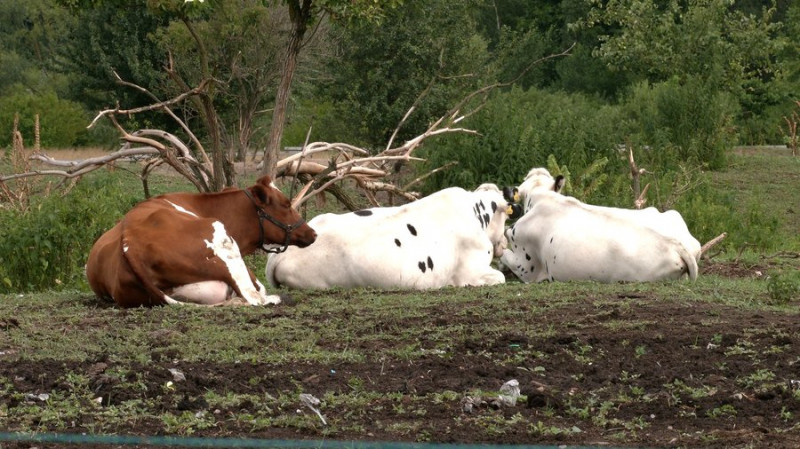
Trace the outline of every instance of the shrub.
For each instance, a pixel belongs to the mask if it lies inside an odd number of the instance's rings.
[[[107,173],[96,173],[81,182],[66,196],[52,195],[36,200],[28,212],[20,212],[10,209],[0,210],[0,293],[57,290],[70,287],[74,288],[84,285],[84,264],[90,248],[96,239],[116,222],[138,200],[117,180]]]
[[[457,160],[459,165],[429,177],[425,190],[432,191],[455,185],[469,188],[488,181],[502,184],[517,185],[532,167],[546,167],[548,156],[553,155],[559,163],[567,165],[574,171],[580,171],[595,161],[607,156],[611,168],[617,163],[616,144],[622,141],[617,124],[617,108],[601,104],[585,95],[547,92],[535,89],[525,91],[516,88],[495,94],[480,112],[466,120],[463,126],[478,131],[481,135],[457,134],[445,136],[426,144],[420,153],[428,162],[421,167],[427,171]]]
[[[694,161],[714,169],[721,168],[725,162],[725,150],[735,143],[732,122],[738,108],[733,98],[708,82],[689,77],[686,81],[680,82],[676,79],[654,84],[644,82],[635,85],[622,107],[625,112],[627,128],[626,133],[639,148],[649,148],[641,162],[674,169],[677,162]]]
[[[31,147],[34,136],[35,116],[38,113],[40,120],[40,138],[42,147],[69,147],[75,145],[81,138],[85,139],[86,127],[89,123],[88,116],[81,106],[71,101],[60,99],[53,93],[35,96],[27,94],[16,94],[2,98],[0,109],[0,146],[6,146],[11,144],[11,134],[15,114],[19,114],[19,130],[26,139],[26,146]]]
[[[785,303],[793,300],[800,299],[800,271],[794,270],[778,270],[770,273],[768,280],[767,288],[770,298],[779,303]]]

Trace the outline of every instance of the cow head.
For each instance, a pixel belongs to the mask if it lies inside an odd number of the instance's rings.
[[[316,240],[316,233],[305,221],[296,210],[292,208],[290,200],[275,186],[269,176],[264,176],[257,180],[255,185],[244,191],[253,203],[258,214],[261,231],[261,241],[259,246],[267,252],[283,252],[290,245],[295,245],[299,247],[307,247]]]
[[[492,243],[495,257],[500,257],[507,245],[507,240],[504,234],[505,228],[505,223],[508,218],[518,218],[522,210],[520,205],[512,202],[507,202],[504,198],[504,194],[495,184],[487,183],[478,187],[475,191],[477,195],[476,202],[474,209],[476,216],[481,223],[485,230],[487,235]]]
[[[531,208],[530,199],[535,192],[544,190],[553,191],[559,194],[565,185],[565,179],[562,175],[558,175],[554,179],[547,169],[543,168],[533,168],[527,174],[522,184],[515,188],[506,187],[503,191],[505,198],[510,202],[518,202],[522,201],[524,205],[524,211],[526,212]]]

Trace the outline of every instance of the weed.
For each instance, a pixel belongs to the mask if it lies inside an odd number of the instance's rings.
[[[737,414],[737,410],[733,405],[729,404],[725,404],[706,411],[706,416],[712,418],[731,417],[735,417]]]
[[[793,300],[800,299],[800,271],[796,270],[778,270],[770,273],[767,283],[767,288],[770,298],[777,303],[786,303]]]
[[[766,369],[760,369],[755,372],[741,379],[737,379],[737,384],[750,389],[756,389],[763,388],[764,384],[770,382],[774,381],[776,377],[774,372],[770,370]]]

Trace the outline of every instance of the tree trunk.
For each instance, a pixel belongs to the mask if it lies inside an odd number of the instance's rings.
[[[292,31],[288,44],[282,71],[281,80],[276,95],[269,137],[266,146],[262,170],[262,175],[269,175],[274,178],[280,150],[282,137],[286,116],[286,112],[289,100],[292,81],[296,69],[298,57],[311,15],[311,5],[313,0],[291,0],[287,1],[289,7]]]

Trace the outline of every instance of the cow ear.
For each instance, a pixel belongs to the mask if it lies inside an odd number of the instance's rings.
[[[256,181],[256,184],[261,185],[268,188],[272,184],[272,180],[270,176],[269,175],[265,175],[261,177]]]
[[[507,202],[518,202],[519,200],[519,192],[517,187],[512,188],[507,186],[503,188],[503,195]]]
[[[565,179],[563,175],[557,175],[555,179],[555,181],[553,189],[555,192],[560,193],[563,188],[565,184]]]
[[[521,205],[517,203],[509,203],[507,208],[507,212],[508,218],[514,220],[520,218],[523,214],[523,209]]]
[[[262,206],[265,206],[269,204],[269,198],[268,194],[269,184],[263,185],[262,186],[261,179],[257,183],[257,184],[250,188],[253,195]]]

